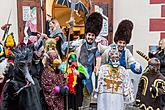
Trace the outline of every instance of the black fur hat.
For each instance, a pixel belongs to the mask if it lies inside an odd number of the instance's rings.
[[[126,43],[127,45],[130,41],[132,35],[133,25],[132,21],[128,20],[122,20],[119,24],[114,37],[114,41],[116,44],[118,40],[122,40],[126,41]]]
[[[89,15],[86,21],[85,26],[85,34],[87,34],[89,32],[94,33],[96,37],[97,36],[98,36],[102,28],[103,20],[103,18],[101,14],[97,12],[94,12],[90,15]]]

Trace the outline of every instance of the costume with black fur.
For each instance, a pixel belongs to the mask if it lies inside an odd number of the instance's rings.
[[[15,53],[16,56],[14,62],[14,67],[13,71],[14,75],[12,80],[9,81],[6,85],[2,94],[2,99],[1,110],[42,110],[42,105],[40,99],[40,95],[38,91],[38,89],[39,89],[37,85],[35,85],[35,82],[32,77],[31,77],[29,72],[32,62],[33,53],[32,48],[28,47],[20,46],[22,47],[17,48],[14,53]]]
[[[160,68],[160,61],[156,58],[155,57],[150,59],[148,64],[149,64],[147,69],[149,70],[147,71],[145,71],[142,76],[140,80],[139,87],[138,85],[138,90],[136,98],[136,105],[141,108],[139,109],[146,110],[163,110],[163,109],[161,101],[163,95],[164,97],[165,93],[165,77],[161,74],[159,70]],[[151,71],[151,66],[153,66],[154,72],[152,69]],[[159,68],[156,70],[155,72],[155,68]]]

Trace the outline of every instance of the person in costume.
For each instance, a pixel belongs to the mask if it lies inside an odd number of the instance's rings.
[[[63,56],[61,49],[62,44],[66,41],[66,38],[61,28],[60,29],[60,25],[58,21],[57,20],[57,19],[52,18],[49,23],[49,27],[50,29],[49,28],[50,33],[49,38],[56,38],[57,42],[56,47],[59,54],[62,59],[62,54]]]
[[[69,86],[68,102],[69,109],[78,110],[78,108],[82,106],[83,98],[83,91],[84,85],[83,80],[86,80],[84,79],[89,78],[89,76],[87,72],[87,71],[84,66],[79,63],[78,64],[78,60],[76,54],[77,53],[71,52],[69,55],[68,60],[67,77],[66,81],[67,83],[68,88]]]
[[[48,48],[46,52],[46,62],[41,78],[41,84],[43,89],[44,97],[45,95],[45,100],[48,106],[48,110],[64,110],[64,96],[66,92],[67,94],[67,86],[65,86],[64,74],[62,73],[60,69],[58,69],[59,65],[61,64],[61,60],[57,50],[56,49],[56,44],[52,44],[53,42],[57,42],[56,41],[52,41],[56,39],[48,38],[46,42],[46,43],[48,43],[55,47],[47,46],[46,47]]]
[[[133,73],[140,74],[142,72],[142,68],[139,62],[137,62],[131,53],[129,49],[126,48],[126,45],[129,44],[130,40],[132,35],[133,25],[132,21],[128,20],[122,20],[119,24],[114,37],[114,42],[118,45],[118,49],[120,53],[120,65],[126,68],[130,68]],[[106,63],[108,62],[108,58],[107,54],[108,54],[111,48],[107,48],[109,49],[106,49],[104,53],[102,55],[102,64]]]
[[[7,66],[4,74],[7,79],[12,79],[13,77],[14,60],[15,58],[14,51],[16,47],[16,44],[14,38],[14,34],[12,33],[8,35],[5,40],[3,45],[5,46],[3,46],[4,50],[4,55],[6,60],[7,58],[7,65],[9,66]]]
[[[8,62],[6,58],[5,58],[3,45],[0,43],[0,98],[2,94],[3,88],[7,79],[4,75],[7,68]],[[0,99],[0,104],[1,102],[1,98]]]
[[[42,106],[42,110],[47,110],[47,106],[43,92],[43,90],[41,84],[41,78],[44,68],[44,66],[42,60],[44,56],[45,47],[44,44],[44,39],[42,39],[39,44],[38,40],[37,42],[38,42],[34,47],[33,45],[34,49],[33,47],[33,53],[32,66],[30,72],[30,73],[32,76],[35,82],[35,85],[38,86],[38,92],[40,95],[41,102]],[[40,37],[42,37],[43,34],[42,33]]]
[[[16,48],[14,52],[15,56],[14,63],[14,67],[12,71],[13,73],[13,78],[6,83],[4,89],[3,94],[2,92],[2,97],[1,110],[42,110],[41,102],[40,100],[40,96],[38,93],[38,89],[36,85],[35,86],[35,82],[30,74],[29,70],[31,69],[33,53],[33,49],[31,47],[27,47],[21,46],[23,47]]]
[[[110,47],[113,48],[109,51],[108,55],[109,59],[108,63],[105,64],[101,66],[99,71],[98,78],[97,88],[95,90],[98,96],[97,97],[97,110],[124,110],[124,103],[130,103],[134,101],[134,95],[133,86],[130,78],[128,73],[124,67],[120,66],[119,57],[120,59],[118,49],[116,44],[111,44]]]
[[[101,14],[97,12],[92,12],[87,18],[85,24],[85,39],[75,40],[77,41],[72,41],[71,45],[70,46],[75,48],[76,55],[79,63],[81,64],[86,68],[89,75],[89,79],[87,79],[84,81],[85,85],[84,91],[83,106],[88,108],[91,100],[91,95],[93,91],[92,80],[91,81],[92,72],[95,71],[96,73],[97,74],[99,67],[101,63],[100,50],[100,45],[97,44],[95,40],[96,38],[99,34],[102,28],[103,18]],[[65,44],[64,42],[63,46],[65,49]],[[68,44],[67,42],[66,44]]]
[[[14,59],[15,55],[14,55],[13,51],[16,46],[16,43],[15,42],[13,33],[9,34],[6,38],[5,43],[4,41],[5,54],[6,58],[8,58],[9,63],[13,64],[14,63]]]
[[[138,85],[138,90],[136,98],[136,106],[143,110],[163,110],[161,102],[162,96],[164,96],[165,94],[165,78],[160,72],[160,62],[158,58],[152,57],[154,58],[149,59],[148,62],[148,71],[145,71],[142,76],[140,80],[139,87]]]
[[[156,47],[154,48],[149,47],[148,57],[151,58],[155,57],[155,56],[163,51],[163,46],[162,45],[164,41],[164,39],[160,39],[158,43],[158,46],[154,46]]]

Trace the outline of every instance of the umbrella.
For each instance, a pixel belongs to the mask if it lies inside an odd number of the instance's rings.
[[[83,11],[85,15],[89,12],[88,11],[84,4],[83,5],[82,1],[78,0],[80,1],[76,2],[75,6],[75,10],[79,11],[79,10]],[[57,0],[56,3],[57,4],[64,6],[68,6],[67,7],[71,8],[71,1],[69,0]]]

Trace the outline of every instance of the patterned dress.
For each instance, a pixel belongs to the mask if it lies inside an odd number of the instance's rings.
[[[64,74],[62,74],[59,70],[53,71],[55,70],[46,67],[43,72],[41,78],[41,83],[42,85],[45,98],[46,101],[48,106],[48,110],[64,110],[64,96],[60,94],[55,94],[53,90],[55,86],[65,87],[64,86],[65,84],[64,79]]]

